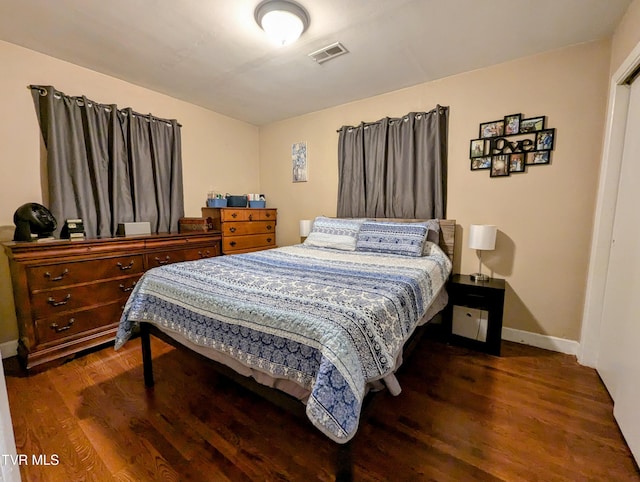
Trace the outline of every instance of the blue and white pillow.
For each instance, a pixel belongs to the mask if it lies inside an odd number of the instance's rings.
[[[401,255],[417,257],[422,256],[423,248],[427,239],[429,229],[426,223],[406,223],[384,222],[364,222],[361,227],[357,237],[356,248],[359,251]]]
[[[356,240],[361,226],[365,220],[363,219],[348,219],[330,218],[319,216],[314,221],[311,232],[304,242],[305,245],[317,247],[329,248],[348,251],[356,251]]]

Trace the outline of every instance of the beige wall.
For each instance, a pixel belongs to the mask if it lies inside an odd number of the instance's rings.
[[[205,109],[33,51],[0,41],[0,63],[2,70],[0,77],[0,103],[3,113],[0,122],[0,241],[10,240],[13,235],[13,213],[18,206],[26,202],[43,202],[40,175],[40,136],[35,111],[28,84],[52,85],[70,95],[84,95],[98,102],[115,103],[122,107],[130,107],[141,113],[151,113],[157,117],[176,118],[182,125],[182,140],[185,211],[186,216],[199,216],[209,188],[214,187],[220,190],[239,193],[259,191],[258,130],[255,126],[226,117]],[[17,330],[6,256],[0,253],[0,343],[17,339]]]
[[[258,129],[202,108],[0,41],[0,58],[4,73],[0,80],[0,100],[5,107],[0,134],[0,162],[4,175],[0,181],[0,240],[11,238],[13,210],[24,202],[42,200],[40,181],[40,140],[35,114],[27,84],[51,84],[69,94],[84,94],[99,102],[113,102],[162,117],[176,117],[183,125],[183,155],[186,215],[198,215],[205,193],[210,187],[237,193],[257,191],[267,193],[268,205],[279,208],[278,236],[280,245],[298,242],[298,220],[322,214],[335,215],[337,190],[337,129],[341,126],[433,108],[437,103],[450,106],[448,216],[457,219],[462,237],[456,270],[465,273],[477,270],[476,253],[464,247],[469,223],[492,223],[500,227],[497,250],[484,258],[493,275],[508,279],[505,326],[576,340],[579,336],[607,92],[607,72],[611,64],[609,42],[600,40],[428,83],[262,127]],[[557,141],[551,165],[531,167],[526,174],[491,179],[486,171],[470,173],[468,156],[469,140],[477,136],[479,123],[520,112],[526,116],[546,115],[548,126],[557,128]],[[17,338],[6,258],[0,254],[0,343]],[[291,183],[291,144],[300,141],[308,142],[310,182]],[[638,0],[629,9],[637,9]]]
[[[411,111],[428,110],[438,104],[450,106],[448,217],[458,220],[462,236],[457,271],[467,273],[478,270],[476,253],[465,247],[467,227],[472,223],[496,224],[500,228],[496,251],[483,257],[494,276],[507,278],[508,284],[504,323],[509,327],[574,340],[579,339],[606,103],[610,48],[609,41],[598,41],[547,53],[443,79],[265,126],[260,129],[261,192],[266,193],[270,205],[279,208],[278,236],[280,245],[298,242],[298,220],[336,213],[337,179],[337,129],[344,124],[356,125],[361,121],[374,121],[385,116],[399,116]],[[469,140],[478,136],[478,123],[494,120],[513,113],[522,113],[525,117],[547,115],[547,126],[557,129],[556,145],[551,165],[530,167],[527,173],[504,178],[490,178],[487,171],[469,171]],[[291,143],[307,140],[309,157],[309,182],[291,183]]]
[[[612,41],[611,54],[610,73],[614,74],[621,64],[640,41],[640,0],[634,0],[629,6],[614,33]]]

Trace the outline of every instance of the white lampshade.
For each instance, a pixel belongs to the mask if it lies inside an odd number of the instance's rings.
[[[312,222],[311,220],[300,220],[299,223],[299,229],[300,237],[308,237],[309,234],[311,230]]]
[[[294,2],[289,0],[265,0],[259,4],[255,11],[255,17],[256,21],[265,32],[271,41],[280,46],[288,45],[296,41],[309,25],[309,18],[307,13],[301,6]]]
[[[470,225],[468,246],[472,249],[481,250],[494,250],[496,241],[497,227],[493,225]]]

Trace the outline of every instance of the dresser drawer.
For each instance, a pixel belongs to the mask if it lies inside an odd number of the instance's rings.
[[[260,209],[262,210],[258,210],[256,214],[254,214],[253,219],[256,220],[256,219],[262,221],[275,221],[277,217],[277,210],[275,209]],[[256,216],[257,213],[257,218]]]
[[[252,234],[260,234],[275,233],[275,223],[272,221],[250,221],[252,222],[224,223],[222,226],[222,231],[224,236],[234,236]]]
[[[198,247],[194,248],[168,250],[149,254],[147,256],[147,265],[148,269],[174,263],[178,262],[191,261],[215,256],[219,256],[219,244],[216,243],[209,246]]]
[[[70,262],[27,268],[27,277],[30,291],[47,289],[93,281],[99,279],[104,279],[131,274],[142,273],[144,268],[142,255],[136,255],[86,261]]]
[[[249,220],[249,216],[251,215],[252,211],[248,210],[245,208],[239,208],[237,209],[221,209],[220,217],[222,222],[243,221]]]
[[[89,331],[118,323],[123,309],[124,301],[118,301],[110,304],[95,307],[90,309],[71,312],[43,319],[38,319],[35,323],[37,344],[41,345],[53,342],[59,343],[61,339],[71,338]]]
[[[223,252],[229,252],[239,250],[244,250],[259,247],[268,247],[272,246],[275,247],[275,233],[271,234],[261,234],[241,236],[224,237],[223,242]]]
[[[82,285],[45,291],[40,291],[32,295],[32,303],[33,317],[37,319],[52,317],[67,311],[77,310],[83,307],[119,300],[125,301],[141,275],[136,274],[125,278],[114,279],[109,281]]]

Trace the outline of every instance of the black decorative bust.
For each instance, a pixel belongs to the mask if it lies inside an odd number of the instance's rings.
[[[15,212],[13,219],[16,226],[14,237],[14,241],[30,241],[50,237],[57,227],[57,223],[54,217],[47,208],[37,203],[26,203],[18,208]]]

